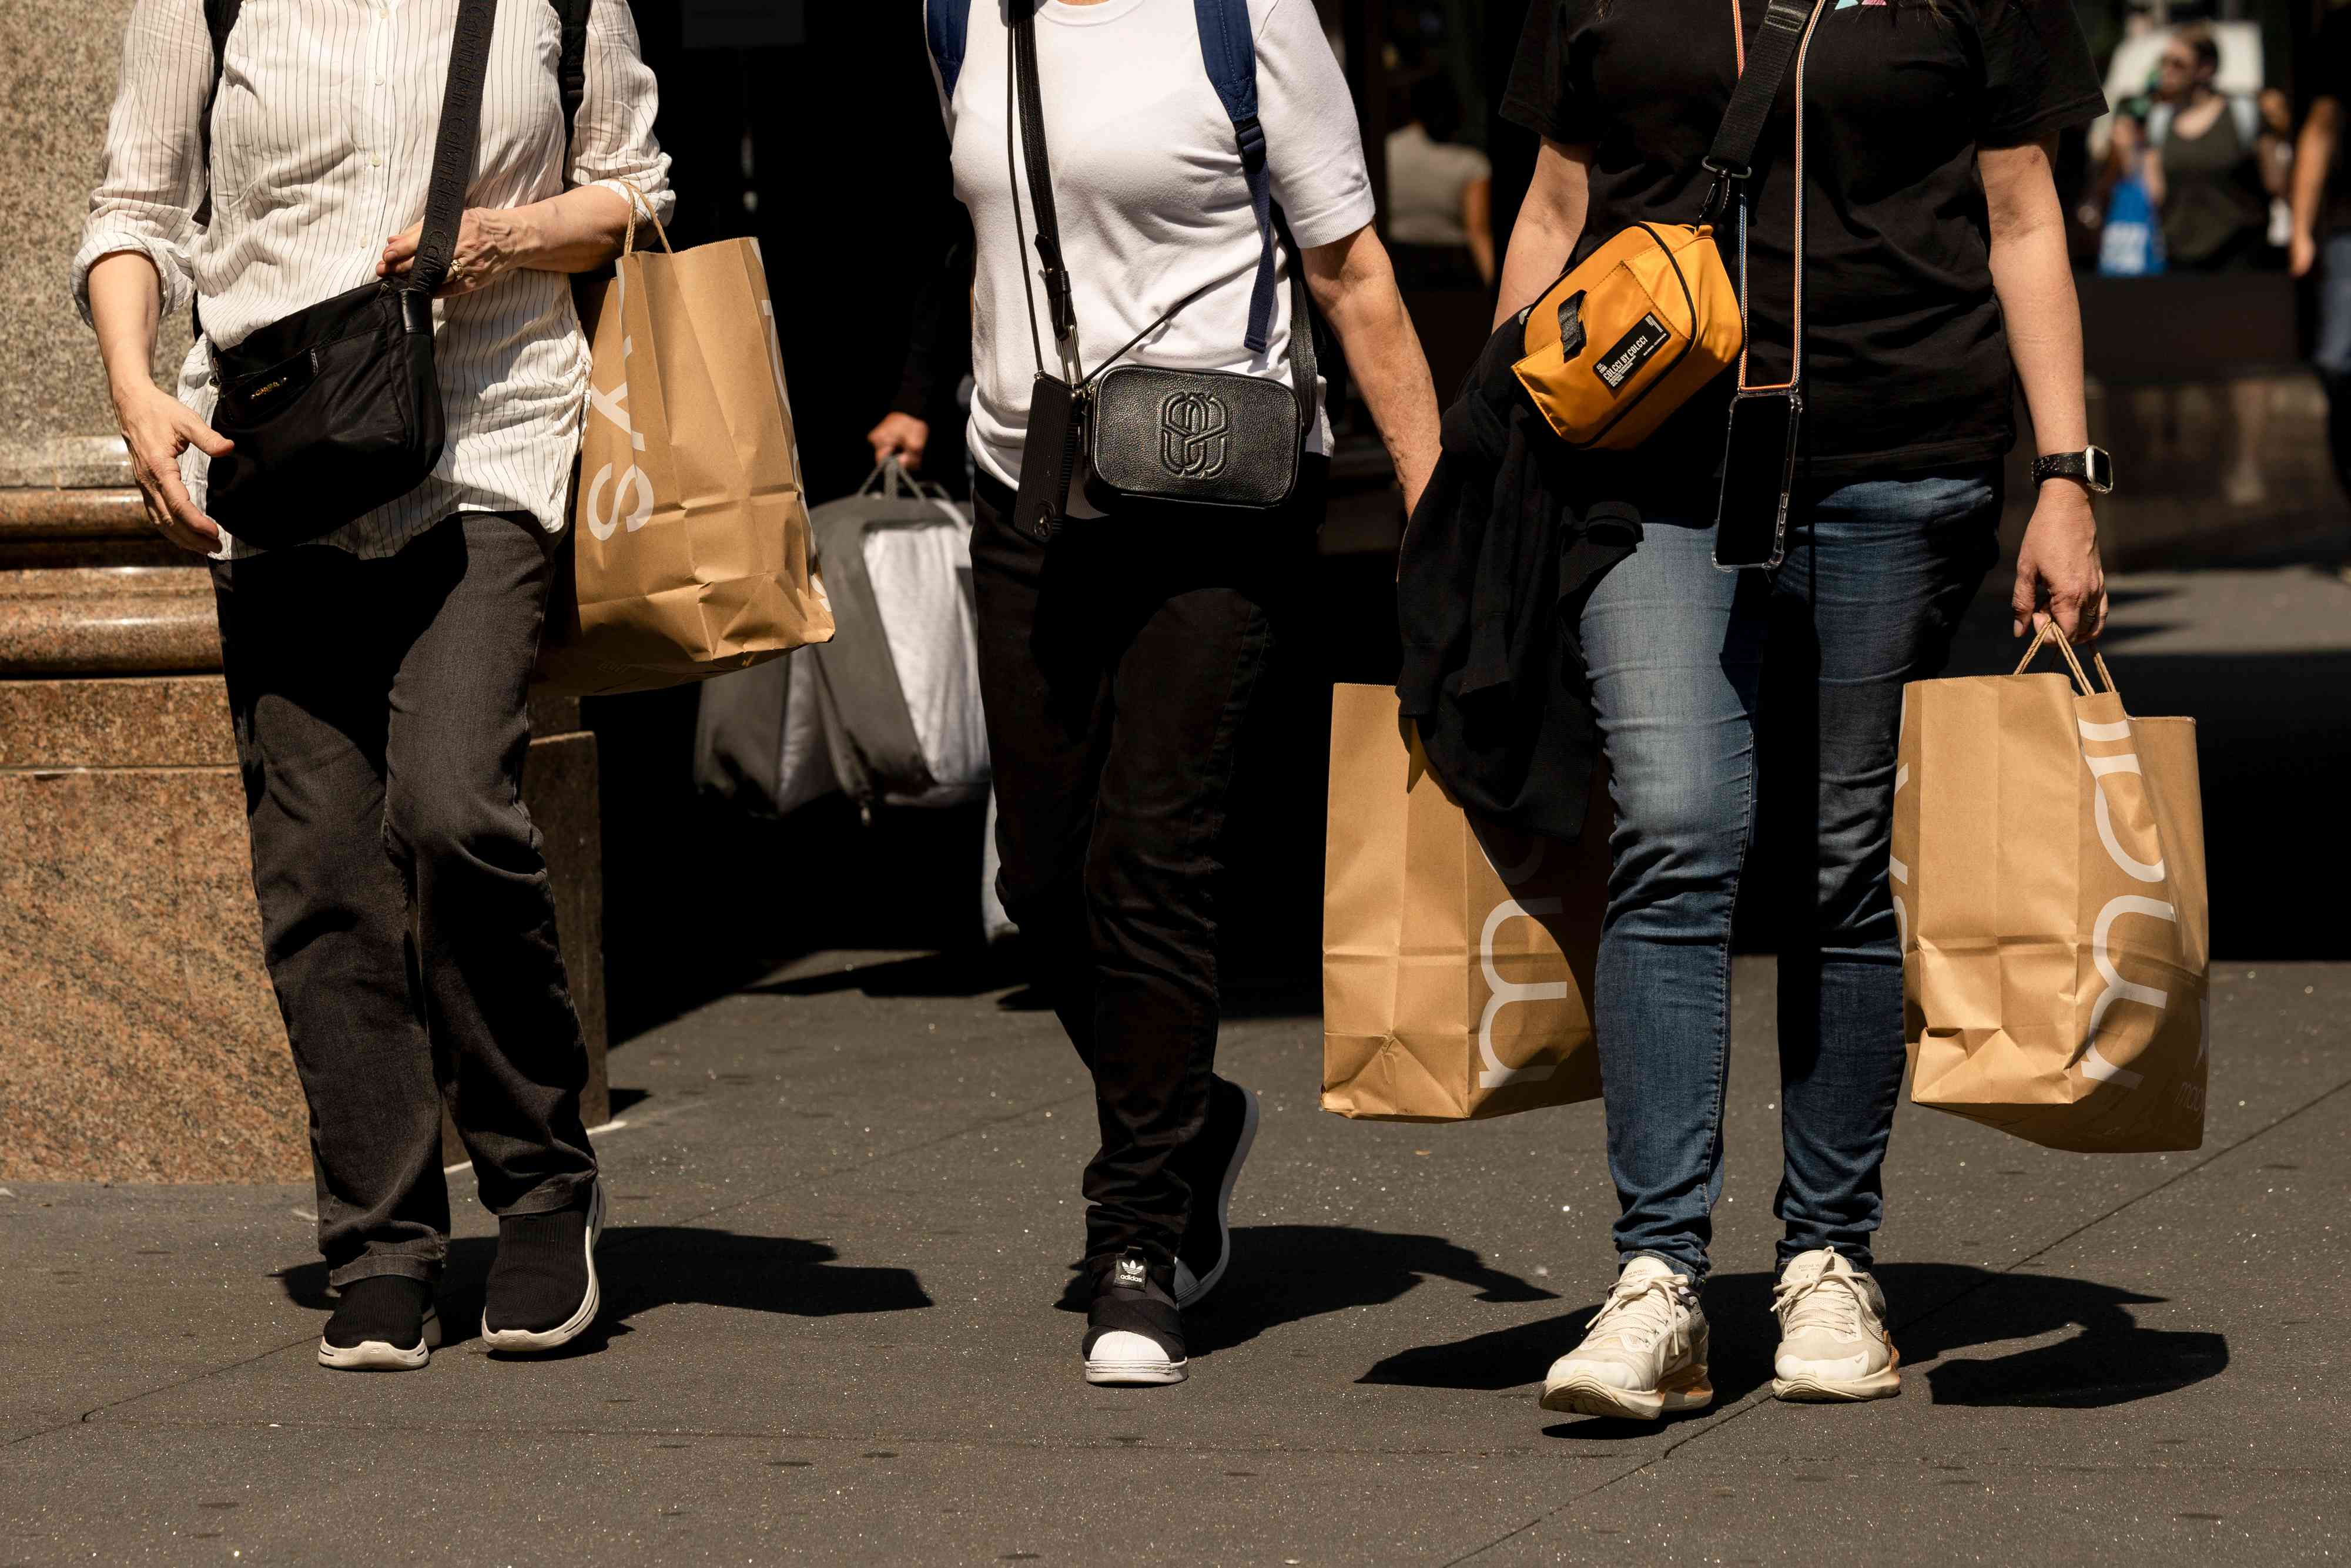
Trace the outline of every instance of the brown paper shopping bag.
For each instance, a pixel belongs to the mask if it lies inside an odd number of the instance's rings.
[[[538,674],[556,692],[588,695],[664,687],[740,669],[832,635],[833,619],[812,570],[810,532],[774,317],[757,240],[731,239],[679,252],[635,251],[633,216],[623,254],[594,308],[590,400],[573,515],[555,578]]]
[[[2185,1150],[2200,1145],[2208,1064],[2206,1009],[2208,915],[2194,720],[2127,716],[2102,659],[2095,664],[2106,689],[2096,691],[2062,636],[2044,631],[2011,676],[1936,680],[1907,686],[1897,768],[1891,873],[1903,950],[1913,1101],[1963,1115],[2048,1147],[2095,1152]],[[2073,675],[2022,674],[2046,641],[2063,652]]]
[[[1439,787],[1388,687],[1342,685],[1334,690],[1325,899],[1323,1108],[1352,1118],[1423,1122],[1482,1118],[1598,1097],[1601,1087],[1589,1004],[1608,871],[1606,789],[1595,787],[1590,821],[1573,845],[1474,823]]]

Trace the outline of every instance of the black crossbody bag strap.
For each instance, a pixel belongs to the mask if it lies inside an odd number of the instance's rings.
[[[559,96],[567,140],[567,167],[564,172],[567,183],[569,177],[570,144],[576,137],[576,120],[585,94],[585,54],[588,20],[592,0],[556,0],[559,21],[559,47],[558,71]]]
[[[1075,328],[1073,292],[1061,254],[1043,120],[1035,42],[1033,0],[1011,0],[1013,43],[1008,91],[1016,99],[1028,183],[1035,210],[1036,245],[1050,305],[1057,345],[1065,345]],[[1313,419],[1319,367],[1313,340],[1311,297],[1305,284],[1303,261],[1279,207],[1271,210],[1272,224],[1289,254],[1292,310],[1290,337],[1291,382],[1302,422]],[[1218,282],[1205,283],[1174,304],[1089,372],[1071,361],[1074,387],[1083,389]],[[1032,289],[1027,292],[1030,329],[1040,373],[1045,370]],[[1017,230],[1019,224],[1019,180],[1016,172],[1012,182]]]
[[[210,171],[211,120],[223,72],[226,42],[240,13],[242,0],[205,0],[204,13],[212,47],[213,68],[199,118],[200,172],[204,180],[204,188],[193,219],[198,227],[208,226],[212,211]]]
[[[213,68],[199,117],[199,172],[204,186],[192,218],[198,228],[209,227],[213,211],[211,183],[211,120],[224,70],[225,45],[240,12],[242,0],[205,0],[204,14],[211,43]],[[203,334],[199,303],[192,295],[190,308],[192,334],[200,340]]]
[[[1771,0],[1751,46],[1740,39],[1741,68],[1729,105],[1703,165],[1713,176],[1702,221],[1713,222],[1725,208],[1737,185],[1752,175],[1755,152],[1782,86],[1797,55],[1817,5],[1808,5],[1794,0]]]
[[[434,169],[414,265],[406,286],[408,292],[429,301],[447,277],[470,183],[479,141],[479,113],[496,0],[460,0],[435,146]]]
[[[1075,329],[1073,289],[1061,253],[1042,111],[1035,36],[1034,0],[1011,0],[1013,58],[1008,62],[1018,100],[1021,142],[1030,194],[1035,209],[1035,244],[1048,296],[1056,344],[1065,344]]]

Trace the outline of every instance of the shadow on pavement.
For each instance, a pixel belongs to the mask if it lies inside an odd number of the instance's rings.
[[[1236,1346],[1285,1323],[1393,1301],[1432,1275],[1479,1287],[1480,1301],[1520,1302],[1556,1299],[1552,1292],[1484,1264],[1477,1252],[1439,1237],[1415,1234],[1393,1234],[1337,1226],[1270,1225],[1235,1228],[1232,1234],[1234,1272],[1205,1304],[1186,1313],[1186,1352],[1196,1356]],[[1057,1310],[1083,1313],[1090,1303],[1082,1263],[1073,1263]]]
[[[698,1304],[803,1317],[912,1311],[935,1305],[913,1271],[899,1268],[837,1265],[838,1252],[823,1242],[672,1226],[614,1227],[607,1230],[596,1254],[605,1301],[596,1324],[565,1354],[590,1354],[630,1330],[627,1320],[653,1309],[674,1304]],[[492,1239],[475,1238],[451,1241],[438,1297],[447,1346],[461,1344],[478,1335],[486,1278],[496,1249]],[[280,1279],[287,1299],[302,1307],[326,1312],[332,1305],[324,1262],[313,1262],[287,1270]]]
[[[1015,943],[993,947],[964,947],[746,986],[739,994],[786,997],[810,997],[854,991],[870,998],[971,998],[1025,987],[1028,973]]]
[[[1910,1364],[1932,1363],[1926,1375],[1935,1403],[1964,1406],[2098,1408],[2166,1395],[2217,1375],[2230,1364],[2229,1342],[2218,1333],[2142,1329],[2127,1308],[2167,1300],[2097,1283],[2044,1275],[1993,1273],[1961,1265],[1887,1265],[1878,1274],[1896,1301],[1943,1301],[1898,1322],[1895,1341]],[[2074,1331],[2053,1343],[1997,1355],[1953,1355],[2012,1341],[2042,1338],[2069,1328]]]
[[[822,996],[855,992],[870,998],[977,998],[997,993],[998,1007],[1008,1010],[1044,1010],[1050,1005],[1030,978],[1031,967],[1021,944],[1016,939],[982,948],[968,946],[747,985],[738,994],[785,997]],[[1319,974],[1253,975],[1247,972],[1224,979],[1219,1016],[1227,1019],[1320,1017]]]
[[[1970,1266],[1894,1263],[1876,1270],[1896,1313],[1895,1341],[1907,1366],[1926,1364],[1929,1394],[1935,1403],[1981,1406],[2103,1407],[2165,1395],[2218,1375],[2229,1363],[2228,1343],[2220,1334],[2139,1328],[2127,1307],[2163,1300],[2095,1282],[2045,1275],[1997,1273]],[[1578,1343],[1592,1307],[1441,1345],[1417,1347],[1384,1359],[1359,1382],[1498,1392],[1539,1382],[1552,1360]],[[1770,1380],[1778,1329],[1770,1312],[1771,1274],[1716,1274],[1704,1288],[1718,1406],[1741,1399]],[[1595,1421],[1555,1426],[1552,1435],[1600,1436],[1649,1429],[1625,1423]],[[2055,1343],[2001,1354],[1955,1356],[1959,1353],[2068,1331]]]

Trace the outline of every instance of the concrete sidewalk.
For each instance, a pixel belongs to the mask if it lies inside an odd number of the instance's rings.
[[[1713,1317],[1718,1409],[1656,1427],[1625,1427],[1541,1413],[1533,1386],[1605,1287],[1609,1201],[1596,1105],[1455,1128],[1349,1124],[1318,1112],[1314,1023],[1267,1017],[1230,1026],[1225,1065],[1264,1093],[1267,1126],[1238,1196],[1235,1276],[1196,1324],[1192,1381],[1170,1391],[1095,1391],[1078,1379],[1079,1316],[1055,1309],[1080,1238],[1074,1178],[1092,1139],[1089,1097],[1048,1016],[968,996],[939,960],[813,962],[642,1040],[615,1062],[642,1097],[600,1141],[616,1202],[603,1331],[583,1354],[540,1364],[491,1359],[471,1334],[492,1227],[467,1203],[443,1306],[456,1340],[420,1375],[330,1375],[312,1362],[323,1297],[303,1189],[18,1187],[0,1200],[9,1310],[0,1338],[0,1563],[758,1561],[1376,1563],[1616,1561],[2311,1561],[2351,1548],[2341,1519],[2351,1475],[2338,1391],[2351,1067],[2333,1047],[2351,975],[2335,965],[2231,967],[2216,974],[2211,1135],[2197,1155],[2091,1158],[2043,1152],[1951,1118],[1905,1107],[1886,1178],[1895,1199],[1882,1261],[1907,1361],[1905,1397],[1865,1407],[1785,1406],[1768,1398],[1768,1285],[1776,1144],[1769,963],[1743,966]]]
[[[326,1308],[306,1188],[0,1188],[0,1563],[1125,1563],[2313,1562],[2350,1552],[2351,1444],[2340,1396],[2351,1135],[2340,813],[2351,684],[2351,591],[2311,574],[2233,572],[2126,583],[2113,663],[2136,711],[2199,715],[2217,902],[2208,1143],[2194,1155],[2091,1157],[2045,1152],[1906,1104],[1894,1138],[1881,1263],[1905,1359],[1905,1396],[1865,1407],[1783,1406],[1769,1398],[1771,1204],[1778,1166],[1771,963],[1741,961],[1712,1317],[1717,1408],[1643,1428],[1544,1415],[1535,1387],[1611,1277],[1601,1118],[1596,1104],[1455,1128],[1350,1124],[1318,1111],[1319,1032],[1306,995],[1239,997],[1219,1065],[1264,1094],[1266,1126],[1238,1196],[1235,1272],[1194,1324],[1192,1380],[1169,1390],[1091,1390],[1078,1377],[1079,1315],[1057,1308],[1081,1241],[1076,1176],[1094,1140],[1090,1094],[1052,1020],[945,959],[872,954],[821,955],[629,1042],[611,1061],[621,1124],[598,1137],[615,1203],[602,1329],[575,1354],[539,1364],[489,1358],[473,1333],[494,1226],[466,1198],[442,1308],[455,1338],[422,1374],[366,1378],[319,1369],[312,1352]],[[1970,643],[1959,670],[2013,658],[2000,625]]]

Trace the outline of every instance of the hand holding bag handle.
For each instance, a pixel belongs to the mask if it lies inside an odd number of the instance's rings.
[[[2058,648],[2081,694],[2085,696],[2100,695],[2096,686],[2091,682],[2069,641],[2053,621],[2043,623],[2011,674],[2023,674],[2045,645],[2053,645]],[[2093,648],[2093,665],[2105,684],[2105,693],[2118,695],[2117,689],[2101,652]]]

